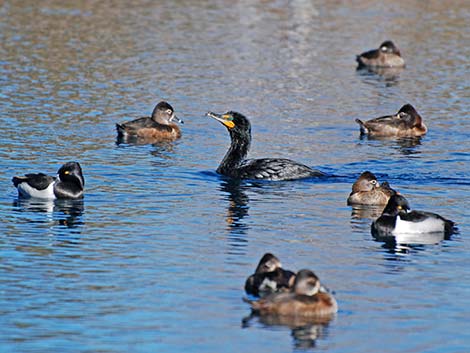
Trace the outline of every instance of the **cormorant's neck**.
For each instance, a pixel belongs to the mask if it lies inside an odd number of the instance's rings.
[[[251,141],[251,135],[250,130],[244,134],[235,133],[230,131],[231,143],[230,147],[219,166],[217,170],[218,173],[226,175],[231,175],[240,165],[247,155],[250,147]]]

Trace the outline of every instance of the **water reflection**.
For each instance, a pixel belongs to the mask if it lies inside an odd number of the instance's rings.
[[[27,199],[17,198],[13,203],[14,211],[25,212],[33,212],[44,213],[48,216],[43,220],[35,220],[32,222],[49,223],[52,225],[58,225],[63,226],[71,229],[76,228],[84,224],[82,217],[84,210],[84,203],[83,199],[76,199],[72,200],[64,199],[57,200]]]
[[[394,137],[382,137],[362,135],[360,138],[361,141],[367,141],[371,142],[380,141],[382,146],[388,146],[393,148],[397,150],[402,154],[406,156],[416,155],[422,153],[416,148],[421,145],[421,141],[422,137],[402,137],[398,138]],[[376,148],[377,144],[371,143],[370,142],[369,145]]]
[[[365,67],[363,68],[358,68],[357,73],[366,80],[372,79],[376,80],[377,79],[384,82],[387,87],[390,87],[399,84],[399,77],[404,68],[402,67],[384,68],[386,67]]]
[[[132,138],[124,139],[116,138],[116,145],[120,148],[132,148],[140,146],[149,145],[153,148],[150,152],[151,155],[155,157],[167,160],[172,158],[175,151],[175,142],[167,141],[156,141],[153,139],[143,139],[131,137]]]
[[[242,220],[248,215],[249,207],[249,198],[244,189],[245,186],[242,181],[234,179],[223,179],[221,183],[220,190],[227,195],[223,198],[228,200],[227,214],[226,219],[227,226],[230,233],[229,237],[231,249],[236,251],[239,255],[241,249],[246,247],[247,240],[245,237],[249,226]],[[246,252],[242,251],[243,255]]]
[[[451,235],[446,235],[445,232],[431,232],[429,233],[402,233],[398,235],[394,236],[383,236],[375,234],[372,235],[375,240],[389,244],[394,246],[399,245],[403,245],[407,246],[414,245],[432,245],[437,244],[444,240],[449,240]]]
[[[373,221],[374,220],[381,216],[382,212],[385,207],[385,205],[381,206],[359,205],[353,205],[352,208],[351,217],[353,220],[366,219]]]
[[[171,150],[173,145],[170,141],[161,141],[161,138],[144,137],[132,135],[128,135],[124,136],[118,135],[116,138],[116,145],[119,146],[131,145],[135,146],[144,145],[152,145],[158,147],[166,148]]]
[[[326,339],[328,332],[328,327],[333,317],[319,318],[313,318],[291,317],[275,315],[258,315],[252,312],[250,315],[242,319],[242,328],[247,328],[251,327],[251,322],[256,318],[265,327],[271,327],[284,326],[291,329],[291,335],[293,338],[293,343],[294,349],[302,349],[302,350],[315,348],[317,339]]]

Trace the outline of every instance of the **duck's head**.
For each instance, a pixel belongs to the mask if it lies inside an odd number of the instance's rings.
[[[175,115],[173,107],[165,101],[160,101],[155,107],[152,113],[152,119],[157,122],[161,124],[168,125],[173,121],[176,121],[182,124],[184,122]]]
[[[400,194],[396,194],[391,196],[383,212],[383,214],[385,214],[395,216],[401,213],[406,213],[410,210],[410,206],[406,198]]]
[[[319,279],[312,271],[305,269],[298,271],[295,279],[294,286],[294,291],[296,294],[303,295],[312,296],[318,293],[321,287]]]
[[[401,119],[407,121],[410,125],[417,126],[422,124],[422,118],[411,104],[406,104],[398,111],[397,116]]]
[[[231,111],[223,114],[217,114],[209,111],[206,115],[218,121],[224,125],[228,130],[231,136],[238,135],[251,135],[251,125],[248,119],[243,115],[237,112]]]
[[[354,183],[352,187],[352,191],[354,192],[369,191],[373,190],[375,188],[379,187],[379,184],[375,175],[368,171],[364,171]]]
[[[83,187],[85,183],[80,164],[77,162],[67,162],[59,168],[58,172],[58,176],[59,178],[62,182],[66,182],[77,183],[77,180],[81,185]]]
[[[282,265],[280,261],[277,257],[270,253],[265,253],[267,254],[264,254],[259,263],[256,269],[255,273],[266,273],[275,271],[277,269],[282,267]]]
[[[401,56],[401,54],[399,50],[394,44],[392,41],[388,40],[386,41],[385,41],[380,45],[379,50],[383,53],[391,54],[395,54]]]

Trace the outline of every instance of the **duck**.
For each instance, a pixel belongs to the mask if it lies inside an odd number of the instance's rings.
[[[152,113],[151,117],[144,117],[116,125],[118,135],[118,139],[124,139],[133,138],[156,141],[173,141],[181,137],[181,131],[178,125],[174,121],[183,124],[184,122],[175,115],[173,107],[168,103],[164,101],[160,101],[155,107]]]
[[[401,55],[400,51],[391,40],[386,40],[381,44],[379,48],[368,51],[356,56],[356,60],[358,63],[358,70],[365,67],[370,68],[378,68],[403,67],[405,66],[405,62]]]
[[[81,165],[77,162],[67,162],[60,167],[57,173],[57,177],[50,176],[43,173],[32,173],[21,176],[14,176],[12,179],[13,185],[17,188],[19,197],[22,198],[59,199],[78,199],[83,197],[85,181],[83,175]]]
[[[245,298],[243,300],[251,306],[252,311],[261,315],[274,315],[294,317],[314,318],[332,316],[338,311],[338,305],[332,294],[321,290],[321,285],[318,277],[310,270],[303,269],[297,272],[293,287],[290,292],[278,293],[274,293],[256,301]]]
[[[419,137],[425,135],[428,130],[422,118],[411,104],[404,104],[395,115],[385,116],[369,120],[365,122],[359,119],[354,120],[360,125],[360,131],[361,135],[367,135],[371,137]]]
[[[396,194],[391,196],[381,216],[372,223],[371,227],[371,231],[374,236],[379,238],[398,236],[402,234],[414,234],[437,233],[441,233],[448,236],[455,232],[455,223],[435,213],[415,210],[411,211],[410,205],[407,199],[402,194]]]
[[[386,205],[391,195],[395,194],[397,192],[391,188],[388,182],[379,183],[375,175],[369,171],[364,171],[352,185],[352,190],[347,200],[347,205],[366,205],[377,206]]]
[[[270,253],[265,253],[259,262],[254,274],[250,275],[245,282],[245,290],[247,294],[258,296],[268,293],[276,292],[290,289],[293,286],[295,278],[295,273],[291,271],[283,269],[280,260],[274,255]]]
[[[229,177],[237,179],[249,179],[279,181],[300,179],[326,176],[323,172],[311,168],[305,165],[289,159],[279,158],[245,159],[250,148],[251,142],[251,126],[250,121],[242,114],[234,111],[230,111],[223,114],[218,114],[211,112],[206,113],[208,116],[218,121],[226,127],[229,133],[231,139],[231,143],[227,152],[216,171],[220,174]]]

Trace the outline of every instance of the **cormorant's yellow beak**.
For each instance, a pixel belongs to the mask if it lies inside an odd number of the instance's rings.
[[[232,116],[228,114],[224,114],[220,115],[212,112],[208,112],[206,115],[220,122],[228,128],[230,129],[235,127],[235,123],[233,122],[233,118]]]

